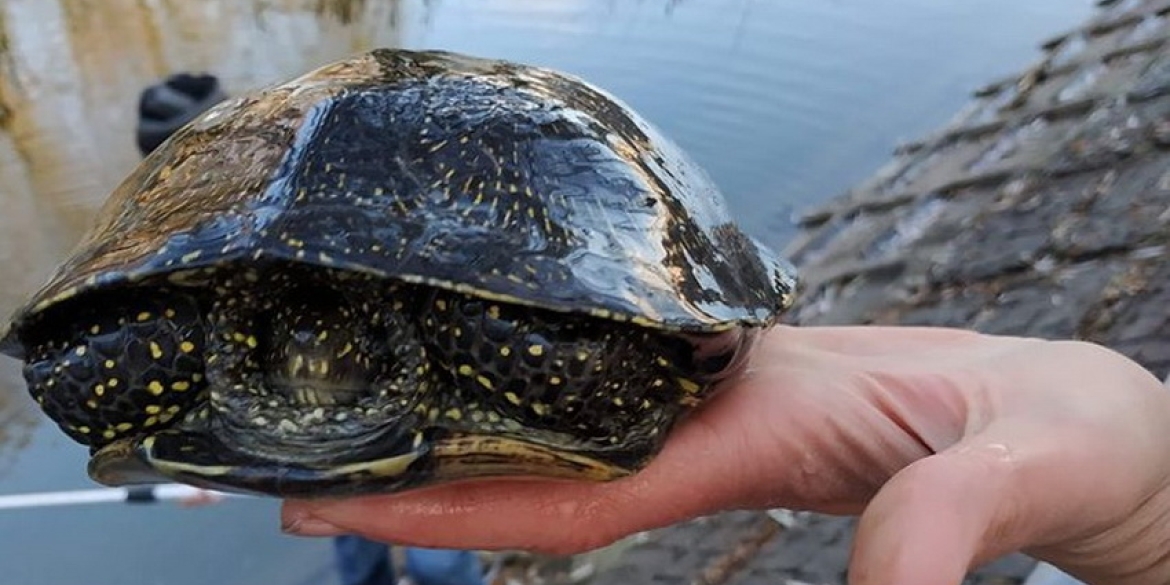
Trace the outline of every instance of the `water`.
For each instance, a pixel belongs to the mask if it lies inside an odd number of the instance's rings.
[[[897,141],[914,138],[948,120],[966,101],[970,90],[1035,60],[1038,42],[1081,23],[1090,12],[1089,0],[980,1],[892,0],[881,2],[750,0],[417,0],[398,2],[366,0],[0,0],[0,182],[5,200],[0,212],[0,314],[6,315],[62,258],[110,189],[137,161],[132,139],[134,105],[139,89],[173,70],[209,70],[221,76],[229,93],[273,82],[349,53],[383,45],[450,49],[550,66],[583,76],[617,94],[676,139],[722,185],[734,213],[750,232],[778,246],[791,235],[790,213],[838,193],[877,169]],[[0,512],[0,583],[329,583],[327,542],[279,537],[274,502],[245,500],[193,511],[164,506],[117,506]],[[93,487],[84,475],[84,451],[34,415],[10,359],[0,362],[0,494]]]

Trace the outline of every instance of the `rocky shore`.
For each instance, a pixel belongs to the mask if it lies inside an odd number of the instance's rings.
[[[977,90],[969,107],[936,133],[896,149],[891,161],[869,180],[801,217],[801,232],[786,250],[804,277],[800,300],[788,320],[799,325],[850,324],[905,324],[967,327],[990,333],[1090,340],[1118,350],[1164,378],[1170,367],[1170,1],[1113,0],[1104,2],[1086,25],[1043,43],[1040,58],[1026,70]],[[592,584],[844,584],[853,519],[802,514],[783,527],[764,513],[736,512],[689,522],[644,535],[613,564],[591,578]],[[1019,584],[1027,577],[1035,562],[1018,554],[979,568],[967,581],[973,584]]]

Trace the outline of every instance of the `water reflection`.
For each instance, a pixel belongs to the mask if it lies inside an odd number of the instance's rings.
[[[6,318],[25,295],[35,288],[69,250],[109,192],[139,159],[133,138],[138,93],[144,87],[175,71],[215,71],[230,94],[280,80],[310,68],[372,47],[399,45],[399,2],[357,0],[262,0],[207,2],[176,0],[7,0],[0,4],[0,184],[5,186],[0,224],[0,313]],[[15,362],[0,359],[0,421],[7,421],[0,436],[0,457],[28,433],[30,416]]]
[[[0,478],[4,478],[16,460],[16,454],[30,443],[32,431],[38,423],[38,414],[28,407],[27,401],[23,399],[23,393],[7,391],[8,388],[19,389],[23,382],[20,378],[17,367],[0,368]]]

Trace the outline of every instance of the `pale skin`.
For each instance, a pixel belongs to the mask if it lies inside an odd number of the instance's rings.
[[[859,327],[799,328],[780,326],[768,332],[754,351],[748,370],[678,428],[659,457],[642,473],[610,483],[498,480],[448,485],[397,495],[328,502],[286,501],[281,518],[287,532],[320,536],[351,532],[399,544],[470,549],[530,549],[553,553],[573,553],[597,547],[634,532],[724,510],[781,507],[861,516],[849,570],[852,585],[958,585],[969,568],[1018,549],[1052,562],[1089,583],[1117,585],[1163,585],[1170,581],[1170,391],[1140,366],[1098,345],[989,336],[953,329]]]

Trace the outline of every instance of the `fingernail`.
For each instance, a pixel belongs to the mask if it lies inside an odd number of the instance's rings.
[[[294,514],[282,517],[281,531],[290,535],[312,537],[330,537],[344,534],[348,532],[331,523],[327,522],[309,514]]]

